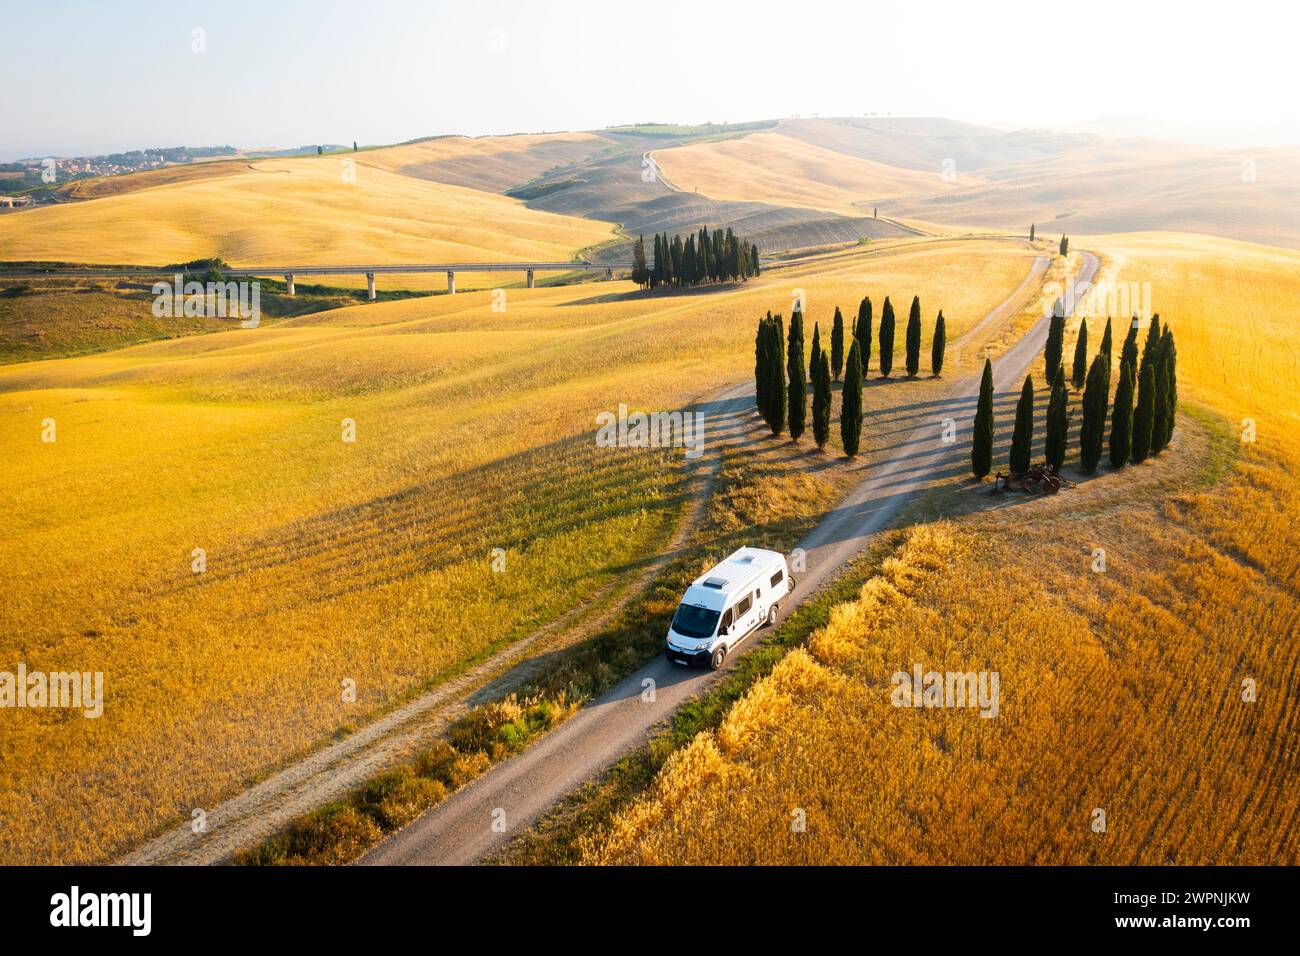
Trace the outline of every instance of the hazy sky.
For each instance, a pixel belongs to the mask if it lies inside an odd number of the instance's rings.
[[[1156,120],[1206,126],[1266,125],[1295,119],[1294,7],[1242,2],[1228,4],[963,0],[727,2],[499,2],[271,0],[73,2],[44,0],[6,5],[0,105],[0,158],[96,153],[147,146],[232,144],[237,146],[391,142],[443,133],[475,134],[589,128],[639,121],[736,121],[796,115],[934,115],[977,122],[1056,126],[1116,114],[1144,114]],[[195,52],[194,30],[205,30],[206,52]]]

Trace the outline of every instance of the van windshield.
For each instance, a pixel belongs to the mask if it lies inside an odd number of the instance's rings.
[[[683,604],[678,608],[673,620],[672,627],[674,631],[684,636],[696,638],[705,638],[713,635],[720,615],[719,611]]]

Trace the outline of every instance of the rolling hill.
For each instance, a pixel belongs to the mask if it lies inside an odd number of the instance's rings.
[[[41,207],[0,217],[0,259],[90,263],[131,263],[159,265],[215,256],[234,264],[400,263],[511,260],[565,261],[584,247],[605,242],[614,236],[610,225],[532,210],[517,201],[488,192],[423,180],[363,164],[350,155],[260,161],[249,164],[220,164],[232,174],[194,178],[70,204]],[[403,285],[415,288],[441,287],[442,277],[402,277]],[[339,285],[364,285],[364,277],[339,277]]]
[[[669,147],[654,154],[673,181],[715,198],[756,199],[770,204],[843,210],[856,201],[879,202],[880,214],[905,220],[1021,232],[1034,222],[1040,234],[1157,231],[1191,232],[1290,247],[1300,246],[1300,148],[1221,151],[1158,139],[1103,140],[1093,135],[1030,130],[1004,132],[941,120],[814,119],[782,121],[773,132],[755,133],[725,142]],[[944,169],[951,171],[953,182],[943,180]]]

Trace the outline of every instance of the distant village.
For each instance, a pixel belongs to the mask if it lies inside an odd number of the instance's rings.
[[[131,173],[165,166],[241,156],[252,158],[297,155],[343,148],[336,146],[304,146],[293,148],[246,151],[228,146],[152,148],[93,156],[28,158],[9,163],[0,163],[0,210],[57,202],[60,198],[49,188],[74,180]]]

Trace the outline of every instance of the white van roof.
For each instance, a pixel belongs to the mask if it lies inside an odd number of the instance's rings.
[[[785,569],[785,557],[778,552],[748,547],[742,547],[693,582],[683,597],[683,603],[715,610],[722,610],[730,603],[730,599],[761,576],[774,574],[777,568]]]

